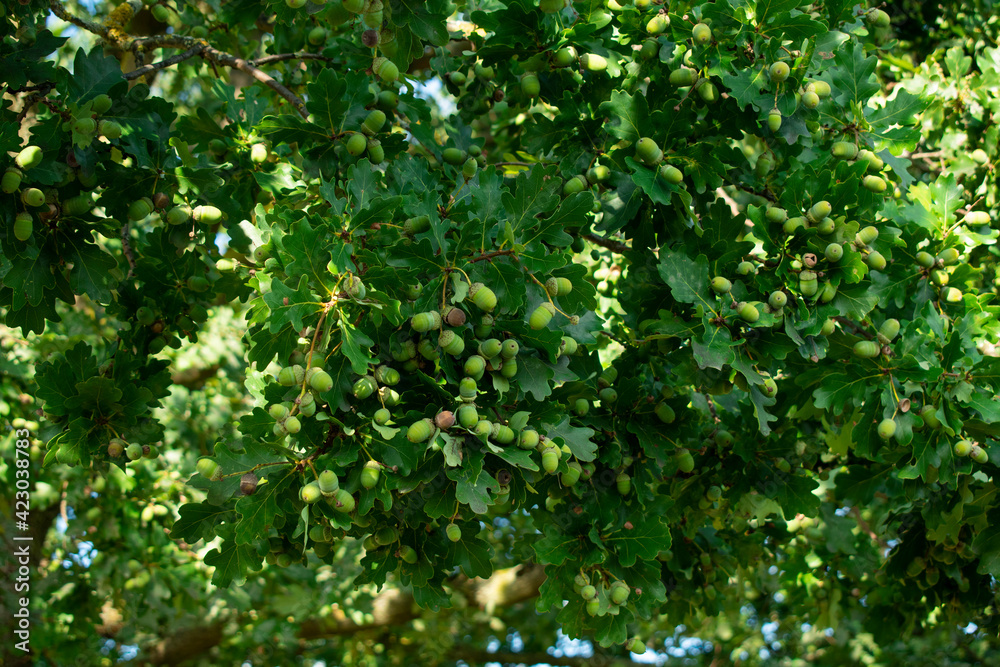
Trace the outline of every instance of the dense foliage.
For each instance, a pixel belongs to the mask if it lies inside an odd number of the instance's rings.
[[[873,6],[796,0],[705,2],[358,0],[195,0],[120,4],[20,0],[0,18],[0,173],[0,329],[4,472],[30,471],[30,512],[5,493],[4,512],[31,525],[3,535],[33,534],[32,655],[25,664],[459,664],[625,664],[648,649],[705,664],[970,664],[997,659],[1000,502],[993,476],[1000,464],[1000,376],[996,231],[1000,54],[993,2]],[[16,605],[13,587],[3,590],[5,622]]]

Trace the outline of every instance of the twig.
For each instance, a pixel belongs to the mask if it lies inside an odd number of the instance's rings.
[[[266,56],[248,61],[250,65],[257,67],[281,61],[292,60],[322,60],[332,62],[332,59],[318,54],[299,52],[301,53],[291,53],[277,54]]]
[[[63,20],[104,38],[108,38],[108,28],[98,23],[85,20],[72,15],[62,4],[59,0],[50,0],[49,7],[57,17]]]
[[[188,59],[197,54],[214,65],[219,64],[238,69],[249,75],[273,90],[289,102],[305,119],[309,116],[302,100],[286,87],[247,61],[209,46],[204,40],[174,35],[158,35],[146,38],[133,38],[126,48],[134,49],[140,48],[146,50],[158,48],[185,48],[189,50],[198,48],[195,54],[187,55]],[[58,0],[50,0],[50,7],[57,16],[122,47],[127,40],[112,40],[107,27],[75,17],[68,12]],[[154,70],[147,70],[143,67],[128,73],[135,78]],[[182,58],[174,62],[181,62]],[[160,68],[168,66],[164,64]]]
[[[486,253],[470,259],[467,263],[472,263],[487,260],[491,260],[496,257],[513,254],[515,252],[512,248],[507,250],[503,250]]]
[[[592,234],[583,234],[581,237],[595,244],[611,250],[619,254],[625,254],[631,251],[631,247],[623,243]]]
[[[292,104],[299,113],[306,119],[309,115],[302,100],[290,90],[262,71],[244,60],[227,53],[208,47],[203,52],[203,57],[213,62],[236,68],[251,76],[269,87]]]
[[[123,74],[125,80],[133,80],[154,72],[171,66],[198,55],[207,48],[207,44],[199,44],[184,52],[158,62],[147,65]]]
[[[876,534],[866,521],[861,516],[860,510],[857,506],[853,506],[850,511],[850,514],[854,517],[859,528],[868,535],[870,539],[884,549],[889,547],[888,546],[887,542]]]
[[[135,259],[134,252],[130,244],[129,238],[130,230],[130,224],[127,220],[121,230],[121,239],[123,252],[130,266],[126,279],[127,280],[133,275],[135,267]]]

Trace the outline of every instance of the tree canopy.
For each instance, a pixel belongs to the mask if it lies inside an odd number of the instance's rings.
[[[994,476],[1000,461],[997,162],[1000,157],[1000,58],[996,2],[861,4],[796,0],[504,0],[179,0],[106,2],[19,0],[0,13],[0,371],[0,470],[5,476],[0,618],[11,627],[4,665],[627,665],[667,660],[693,665],[975,665],[999,661],[1000,500]]]

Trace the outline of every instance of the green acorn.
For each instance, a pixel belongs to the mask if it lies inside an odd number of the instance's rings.
[[[409,564],[415,564],[418,559],[418,555],[415,549],[408,545],[401,545],[398,552],[400,559]]]
[[[644,654],[647,649],[645,643],[637,637],[631,637],[626,644],[626,649],[632,653],[637,654]]]
[[[692,38],[695,44],[703,46],[710,44],[713,39],[712,29],[706,24],[701,22],[692,27]]]
[[[891,318],[887,318],[883,323],[878,332],[878,340],[884,344],[887,344],[893,340],[900,330],[900,323],[897,319]]]
[[[539,434],[534,429],[525,429],[518,435],[518,446],[523,449],[532,450],[536,448],[540,440]]]
[[[333,496],[339,488],[339,480],[336,474],[330,470],[324,470],[318,475],[317,484],[321,492],[325,496]]]
[[[366,375],[358,379],[354,384],[352,388],[353,395],[360,400],[363,400],[371,396],[377,388],[377,384],[374,378]]]
[[[772,64],[769,69],[769,74],[770,80],[774,83],[780,83],[786,80],[790,73],[790,68],[787,62],[779,61]]]
[[[738,315],[744,320],[749,323],[754,323],[759,319],[760,315],[758,309],[753,304],[747,303],[742,303],[738,309]]]
[[[636,157],[643,163],[649,166],[659,164],[663,158],[663,152],[654,140],[648,137],[644,137],[639,139],[636,145]]]
[[[540,93],[540,83],[537,75],[529,72],[522,75],[520,79],[520,87],[523,94],[529,98],[536,98]]]
[[[482,377],[486,364],[485,358],[477,354],[469,357],[465,362],[463,369],[466,375],[477,380]]]
[[[128,212],[128,216],[131,220],[136,221],[142,220],[151,214],[154,208],[152,201],[147,197],[134,201],[129,207]]]
[[[20,187],[23,177],[23,173],[18,169],[11,167],[4,172],[2,179],[0,179],[0,189],[7,194],[11,194],[17,191]]]
[[[391,61],[384,57],[378,57],[373,61],[372,70],[381,80],[387,83],[395,82],[398,78],[399,74],[398,66]]]
[[[765,211],[765,217],[770,223],[780,224],[785,222],[788,218],[786,210],[782,208],[769,206]]]
[[[563,336],[560,345],[560,353],[569,356],[575,355],[579,348],[579,345],[574,338],[567,336]]]
[[[305,370],[300,364],[288,367],[282,368],[277,377],[278,383],[282,386],[291,386],[300,385],[304,380]]]
[[[385,124],[386,118],[386,113],[378,109],[370,111],[362,124],[362,132],[369,135],[373,135],[379,132]]]
[[[317,482],[310,482],[302,487],[300,491],[300,497],[306,504],[313,504],[319,501],[323,496],[323,495]]]
[[[370,460],[365,463],[360,475],[360,481],[362,486],[366,489],[372,489],[377,485],[382,467],[377,461]]]
[[[202,205],[194,208],[192,212],[192,219],[196,222],[201,224],[210,225],[216,224],[222,220],[223,214],[221,210],[214,206],[206,205]]]
[[[388,366],[381,365],[375,369],[375,379],[381,384],[390,386],[394,386],[400,382],[401,378],[399,371]]]
[[[558,467],[561,454],[560,450],[555,447],[547,447],[542,453],[541,457],[543,469],[550,474],[554,473]]]
[[[363,154],[367,149],[367,145],[368,145],[366,137],[360,133],[355,133],[349,137],[346,143],[346,149],[351,156],[357,157]]]
[[[602,72],[606,70],[608,66],[607,60],[602,56],[592,53],[584,53],[579,59],[581,65],[587,70],[593,72]]]
[[[505,445],[513,443],[515,438],[515,433],[508,426],[500,424],[494,424],[491,430],[491,439],[498,444]]]
[[[842,141],[837,141],[832,145],[831,153],[834,157],[847,160],[851,160],[857,157],[859,151],[858,147],[854,142]]]
[[[842,245],[838,243],[831,243],[825,248],[824,255],[829,262],[834,263],[839,261],[843,257],[844,249]]]
[[[773,109],[769,112],[767,121],[768,127],[772,133],[776,133],[781,129],[783,118],[781,112],[777,109]]]
[[[861,245],[868,245],[875,241],[879,233],[877,228],[873,226],[866,226],[859,231],[856,235],[856,241]]]
[[[582,471],[581,465],[575,461],[571,461],[567,463],[568,468],[567,471],[563,472],[560,478],[561,484],[564,486],[572,486],[579,481]]]
[[[479,416],[476,407],[470,404],[464,404],[457,409],[457,418],[459,423],[463,428],[470,429],[474,428],[479,423]]]
[[[895,433],[897,429],[896,422],[892,419],[887,418],[882,420],[877,427],[877,432],[880,438],[884,440],[890,439]]]
[[[16,214],[13,226],[13,233],[16,239],[23,242],[28,240],[31,236],[33,232],[33,219],[30,213],[24,212]]]
[[[495,293],[489,288],[478,282],[471,284],[470,286],[467,298],[472,300],[477,307],[486,312],[492,312],[497,304],[497,299]]]
[[[505,359],[512,359],[517,356],[519,349],[519,345],[517,341],[513,339],[508,339],[503,342],[500,354]]]
[[[418,443],[426,441],[430,437],[434,427],[432,420],[427,417],[410,425],[407,431],[406,436],[409,441],[413,443]]]
[[[567,196],[581,192],[588,188],[588,184],[585,177],[581,175],[575,175],[564,183],[562,191],[563,195]]]
[[[438,341],[439,346],[448,354],[452,356],[460,356],[465,348],[465,344],[463,338],[451,330],[443,330],[439,336]]]
[[[787,304],[788,298],[784,292],[778,290],[770,294],[768,300],[768,304],[775,310],[782,308]]]
[[[441,328],[441,315],[436,311],[427,311],[415,314],[411,319],[411,327],[417,332],[422,333]]]
[[[669,82],[673,85],[680,87],[685,87],[693,85],[698,79],[697,71],[689,68],[683,67],[682,68],[671,71],[669,78]]]
[[[474,400],[478,393],[478,389],[476,380],[470,377],[466,377],[461,380],[459,384],[459,392],[460,396],[463,400],[470,401]]]
[[[373,421],[378,425],[384,425],[390,420],[391,416],[390,411],[386,408],[380,408],[374,413],[373,417]]]
[[[881,353],[881,348],[876,341],[863,340],[854,344],[853,349],[854,355],[860,358],[866,359],[878,357]]]
[[[680,449],[675,456],[675,461],[678,468],[683,474],[691,473],[694,469],[694,460],[690,451],[686,449]]]
[[[545,328],[554,316],[555,310],[554,306],[550,303],[544,302],[535,309],[529,318],[529,327],[534,330],[539,330]]]
[[[460,526],[454,523],[449,523],[446,528],[446,535],[449,540],[454,543],[459,542],[462,538],[462,532]]]
[[[40,164],[43,158],[43,152],[38,146],[27,146],[19,152],[15,159],[17,166],[26,171],[31,169]]]
[[[661,165],[658,172],[659,176],[669,183],[676,185],[681,183],[683,180],[683,172],[679,169],[672,165]]]
[[[511,379],[515,377],[517,373],[518,367],[517,361],[514,359],[505,359],[500,370],[501,375],[506,378]]]
[[[880,177],[873,175],[865,175],[862,181],[863,187],[872,192],[877,194],[885,191],[887,187],[886,182]]]
[[[310,368],[307,374],[310,387],[320,393],[324,393],[331,390],[333,386],[333,379],[325,370],[317,368]]]
[[[221,468],[217,462],[209,458],[201,458],[197,463],[196,468],[198,473],[204,477],[213,481],[218,481],[222,475]]]
[[[340,488],[335,492],[332,504],[335,510],[346,513],[352,512],[355,508],[356,502],[352,495],[344,489]]]
[[[619,493],[624,496],[629,494],[631,490],[631,478],[626,472],[621,472],[615,477],[616,487]]]
[[[675,421],[676,416],[674,411],[670,405],[664,402],[660,402],[656,406],[654,410],[655,415],[665,424],[669,424]]]
[[[812,206],[808,212],[808,216],[811,221],[816,222],[823,220],[829,216],[832,211],[832,206],[827,200],[821,200]]]
[[[870,269],[880,271],[886,267],[887,262],[884,256],[879,251],[871,251],[864,259],[865,263]]]

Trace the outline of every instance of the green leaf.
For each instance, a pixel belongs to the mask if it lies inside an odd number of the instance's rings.
[[[218,506],[207,503],[186,503],[180,507],[178,520],[172,526],[169,534],[171,539],[180,540],[190,543],[195,543],[201,540],[210,540],[215,534],[215,526],[234,513],[232,508]]]
[[[674,299],[683,303],[698,304],[704,306],[708,310],[712,310],[715,299],[710,296],[709,287],[708,262],[704,255],[699,255],[695,261],[682,252],[667,250],[660,250],[660,262],[657,268],[659,275],[670,288]]]
[[[553,425],[545,423],[545,435],[553,440],[561,440],[561,444],[565,444],[570,447],[573,455],[577,459],[584,462],[594,460],[597,450],[597,445],[590,440],[595,430],[584,427],[574,427],[570,425],[570,418],[569,414],[563,414],[562,420]]]
[[[239,545],[231,540],[226,540],[221,546],[210,551],[204,557],[205,564],[215,568],[212,578],[212,583],[219,588],[227,588],[233,583],[242,584],[250,573],[261,570],[263,561],[253,545]]]
[[[637,560],[646,561],[654,561],[658,553],[669,549],[671,545],[671,538],[669,528],[662,523],[659,517],[651,516],[629,529],[624,527],[612,533],[603,537],[603,543],[610,549],[615,551],[622,566],[630,567],[635,564]]]
[[[864,106],[869,98],[879,92],[879,85],[873,77],[878,60],[875,56],[866,56],[863,46],[857,43],[852,43],[838,49],[834,56],[835,67],[830,70],[836,99],[844,104],[853,104]]]

